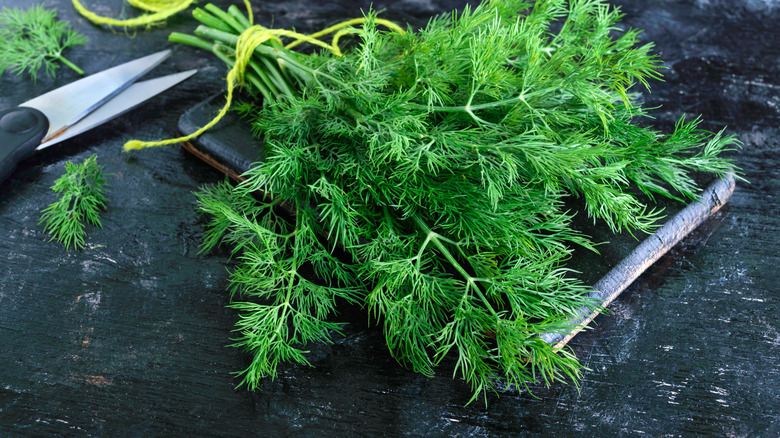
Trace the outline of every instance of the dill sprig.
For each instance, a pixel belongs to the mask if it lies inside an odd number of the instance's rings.
[[[81,249],[84,245],[85,221],[93,226],[102,227],[99,217],[99,211],[105,208],[107,199],[104,193],[107,181],[102,173],[103,167],[97,164],[96,156],[92,155],[79,165],[69,162],[65,164],[66,173],[56,180],[51,189],[61,197],[42,211],[42,217],[38,224],[45,223],[44,232],[51,234],[52,238],[62,243],[67,248]]]
[[[20,75],[26,71],[33,81],[37,81],[37,75],[42,66],[47,76],[54,77],[59,66],[56,61],[61,62],[83,76],[84,71],[63,56],[63,52],[69,47],[86,44],[86,37],[74,30],[67,24],[58,20],[56,11],[45,8],[41,5],[36,5],[25,10],[18,8],[2,8],[0,14],[0,74],[10,67],[15,74]]]
[[[244,383],[253,390],[264,376],[275,376],[281,361],[306,363],[306,347],[311,341],[329,341],[341,326],[332,322],[338,300],[358,301],[383,328],[388,348],[400,363],[428,376],[447,357],[454,359],[454,373],[469,382],[475,397],[508,384],[523,388],[541,379],[546,382],[580,378],[582,368],[570,350],[557,350],[539,338],[540,333],[563,331],[582,307],[597,307],[587,296],[589,289],[565,265],[575,247],[595,248],[590,238],[574,227],[565,202],[578,197],[587,215],[616,231],[651,231],[661,214],[643,201],[643,195],[690,199],[700,191],[692,176],[698,171],[721,175],[736,169],[721,153],[736,143],[734,137],[699,130],[699,120],[681,120],[668,136],[638,123],[646,117],[635,90],[660,77],[661,64],[648,44],[637,46],[639,31],[619,29],[620,12],[600,0],[540,0],[536,2],[497,0],[435,18],[419,32],[385,33],[376,28],[369,13],[363,28],[351,30],[358,42],[341,57],[327,52],[304,55],[285,49],[275,41],[257,47],[247,75],[247,90],[257,96],[240,106],[263,140],[263,160],[245,173],[246,181],[236,186],[225,183],[202,188],[198,195],[200,210],[211,216],[203,249],[228,244],[239,263],[231,275],[232,306],[240,311],[235,345],[253,354],[252,362],[242,373]],[[209,6],[197,16],[205,24],[196,30],[197,37],[172,35],[172,39],[211,50],[232,66],[233,46],[246,21],[235,9],[226,13]],[[270,194],[273,202],[252,196],[257,189]],[[282,203],[293,215],[289,219],[278,211]],[[346,252],[348,257],[336,258],[336,247]]]

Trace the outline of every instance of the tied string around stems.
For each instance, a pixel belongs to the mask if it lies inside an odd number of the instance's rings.
[[[343,56],[337,44],[341,36],[355,32],[350,26],[365,23],[366,18],[355,18],[330,27],[310,35],[306,35],[284,29],[271,29],[257,25],[249,27],[239,35],[235,48],[235,63],[227,75],[226,103],[212,120],[196,131],[186,136],[158,141],[149,141],[131,140],[125,143],[124,147],[125,151],[165,145],[188,141],[200,135],[218,123],[226,114],[232,104],[234,88],[239,85],[244,83],[244,75],[254,52],[258,46],[270,40],[274,40],[282,44],[280,37],[294,38],[293,42],[284,47],[289,49],[303,43],[310,43],[329,50],[336,56]],[[375,18],[374,22],[394,31],[400,33],[404,32],[402,28],[391,21]],[[332,40],[329,45],[317,38],[335,32]]]
[[[84,7],[79,0],[72,0],[74,8],[83,16],[95,24],[122,27],[150,26],[156,23],[160,23],[169,17],[188,8],[195,0],[127,0],[130,5],[151,13],[137,17],[123,20],[100,16]],[[244,0],[248,13],[251,24],[253,16],[249,0]]]

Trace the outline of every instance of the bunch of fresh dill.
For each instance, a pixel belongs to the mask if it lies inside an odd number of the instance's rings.
[[[44,232],[51,234],[52,238],[64,244],[67,249],[71,246],[76,250],[84,247],[84,221],[98,227],[102,227],[99,217],[100,210],[105,208],[107,200],[104,192],[107,181],[103,173],[103,167],[97,164],[97,157],[93,154],[79,165],[69,161],[65,165],[66,173],[56,180],[51,189],[60,196],[58,201],[51,204],[42,211],[42,216],[39,224],[44,223]]]
[[[698,171],[721,175],[735,169],[720,153],[736,142],[733,137],[698,130],[698,121],[680,121],[669,136],[639,124],[646,115],[631,87],[659,77],[660,61],[651,53],[652,45],[637,46],[638,31],[617,28],[620,12],[600,0],[540,0],[536,2],[497,0],[433,19],[421,31],[379,32],[370,13],[362,28],[352,30],[357,45],[341,57],[327,52],[303,56],[272,41],[256,48],[248,84],[262,98],[242,104],[262,141],[264,159],[245,174],[245,183],[206,186],[198,194],[200,210],[212,216],[203,244],[206,251],[222,243],[230,245],[239,264],[231,274],[232,307],[240,311],[235,345],[252,353],[253,361],[243,372],[243,383],[254,389],[264,376],[275,376],[280,362],[308,363],[305,350],[311,341],[329,342],[342,326],[333,320],[339,301],[358,303],[383,327],[388,348],[399,362],[429,376],[446,356],[455,359],[455,372],[469,383],[475,396],[511,383],[521,388],[540,379],[548,382],[581,376],[580,364],[570,351],[558,351],[538,338],[538,334],[563,330],[581,306],[596,306],[585,297],[588,290],[565,265],[575,247],[593,248],[593,241],[573,227],[565,201],[578,197],[588,215],[615,230],[651,230],[659,215],[642,201],[641,194],[691,199],[699,190],[691,176]],[[227,14],[212,7],[198,13],[208,25],[195,33],[216,43],[174,34],[171,39],[210,48],[232,66],[232,49],[247,20],[233,10]],[[258,189],[272,195],[272,202],[252,196]],[[335,256],[337,247],[349,254],[347,258]],[[293,214],[288,218],[279,210],[282,204]]]
[[[38,71],[43,67],[46,74],[53,78],[59,66],[56,61],[61,62],[81,75],[85,72],[63,56],[63,51],[70,47],[86,44],[86,38],[74,30],[67,24],[58,20],[56,11],[46,8],[41,5],[37,5],[25,10],[16,8],[1,8],[0,15],[0,49],[0,75],[10,66],[18,76],[26,71],[33,81],[37,80]]]

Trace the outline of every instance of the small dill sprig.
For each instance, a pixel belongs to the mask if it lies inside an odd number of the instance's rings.
[[[102,227],[98,214],[100,210],[105,208],[107,199],[104,193],[106,180],[102,173],[103,167],[97,164],[96,156],[92,155],[81,164],[77,165],[71,162],[65,163],[66,173],[54,182],[52,190],[60,195],[60,199],[43,210],[39,224],[45,223],[44,232],[51,234],[54,239],[64,244],[67,250],[72,245],[76,250],[84,247],[84,221],[98,227]]]
[[[3,8],[0,12],[0,43],[0,74],[10,67],[15,74],[20,75],[26,71],[33,81],[37,80],[38,71],[43,67],[47,75],[53,78],[59,66],[56,61],[61,62],[83,76],[84,71],[63,56],[64,49],[78,45],[84,45],[87,41],[86,37],[74,30],[68,24],[58,20],[56,11],[47,9],[40,5],[36,5],[26,10],[18,8]]]

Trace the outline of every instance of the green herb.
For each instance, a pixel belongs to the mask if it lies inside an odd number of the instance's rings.
[[[103,228],[98,215],[100,210],[105,208],[106,198],[104,194],[106,179],[102,173],[103,167],[97,164],[96,157],[94,154],[79,165],[69,162],[65,164],[66,173],[55,181],[52,190],[60,195],[60,199],[43,210],[39,224],[45,223],[44,232],[50,233],[54,239],[64,244],[66,248],[73,246],[76,250],[84,247],[84,222]]]
[[[340,58],[327,52],[303,55],[270,41],[256,48],[247,75],[247,89],[258,96],[240,105],[263,140],[264,160],[245,173],[246,182],[204,187],[198,194],[200,209],[211,217],[203,249],[229,244],[239,264],[231,275],[232,307],[240,311],[235,345],[253,354],[252,363],[243,372],[243,383],[253,390],[264,376],[275,376],[280,362],[308,363],[305,352],[312,341],[330,342],[341,326],[333,320],[339,301],[358,302],[383,327],[388,347],[398,362],[428,376],[446,358],[453,359],[455,372],[470,384],[475,397],[508,384],[523,387],[538,381],[578,380],[582,368],[570,350],[558,351],[538,338],[539,333],[563,331],[581,306],[597,307],[585,297],[588,290],[565,265],[575,247],[595,248],[589,237],[573,227],[565,202],[579,202],[585,213],[616,231],[651,231],[660,214],[643,203],[641,195],[691,199],[700,191],[691,175],[701,171],[721,176],[735,167],[719,154],[736,143],[734,137],[698,130],[699,120],[681,121],[668,136],[640,124],[648,119],[633,87],[660,77],[661,62],[651,53],[652,45],[637,46],[638,31],[618,29],[619,11],[598,0],[539,0],[533,8],[526,1],[494,1],[433,19],[419,32],[379,32],[370,13],[364,27],[353,31],[358,42]],[[249,26],[236,8],[224,12],[209,5],[194,15],[205,24],[196,30],[197,37],[174,34],[170,39],[210,49],[232,66],[236,35]],[[263,201],[252,195],[257,189],[270,194],[273,201]],[[287,221],[279,205],[293,213]]]
[[[74,30],[67,24],[57,20],[56,12],[38,5],[25,10],[14,8],[3,8],[0,14],[0,47],[0,75],[9,67],[18,75],[26,72],[35,82],[39,70],[43,66],[47,75],[54,78],[58,65],[55,61],[60,61],[81,75],[85,72],[68,60],[62,55],[65,49],[77,45],[82,45],[86,43],[86,38]]]

